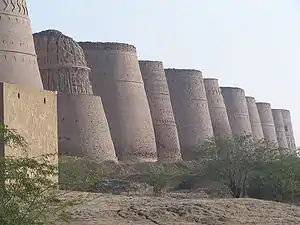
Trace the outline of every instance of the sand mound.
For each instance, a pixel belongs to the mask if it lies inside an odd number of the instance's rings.
[[[293,225],[300,224],[300,207],[279,203],[250,199],[225,199],[219,200],[197,199],[181,199],[169,197],[164,198],[144,197],[136,196],[132,197],[117,195],[111,195],[77,192],[66,193],[67,198],[81,195],[85,199],[84,204],[76,206],[72,208],[72,225],[130,225],[189,225],[196,224],[219,225],[286,225]]]

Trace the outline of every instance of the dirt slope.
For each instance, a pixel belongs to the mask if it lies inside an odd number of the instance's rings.
[[[198,224],[217,225],[221,224],[232,225],[284,225],[288,224],[293,225],[300,224],[300,207],[293,206],[279,203],[249,199],[227,199],[217,200],[195,199],[156,198],[150,197],[134,197],[72,192],[67,196],[76,196],[81,195],[86,199],[84,204],[72,208],[72,225],[153,225],[157,224],[162,225],[187,225]]]

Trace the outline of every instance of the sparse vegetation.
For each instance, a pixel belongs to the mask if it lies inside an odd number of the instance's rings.
[[[8,156],[0,155],[0,172],[1,176],[0,195],[0,225],[44,225],[53,224],[59,220],[68,221],[67,207],[73,204],[78,200],[73,199],[64,201],[61,201],[57,192],[57,184],[55,177],[58,175],[57,170],[57,165],[53,165],[51,155],[45,155],[38,158],[32,158],[27,155],[26,148],[27,144],[25,140],[13,130],[2,124],[0,127],[0,133],[1,143],[7,145],[12,145],[9,147],[14,147],[24,150],[22,157]]]
[[[300,159],[296,154],[275,147],[271,144],[266,144],[261,141],[256,142],[249,136],[243,136],[224,139],[219,139],[207,142],[198,152],[198,157],[208,159],[204,171],[202,171],[202,179],[204,180],[221,182],[226,185],[230,189],[233,196],[237,198],[249,196],[255,198],[283,201],[288,199],[293,200],[298,194],[300,186],[300,178],[299,174],[300,170]]]
[[[60,156],[59,167],[51,163],[51,155],[45,155],[38,158],[31,158],[25,153],[21,158],[0,155],[1,182],[0,189],[0,225],[47,225],[53,224],[57,221],[68,221],[69,217],[68,210],[70,205],[78,204],[83,199],[67,199],[57,193],[58,184],[54,178],[59,176],[59,188],[66,190],[88,191],[92,192],[103,191],[108,193],[104,186],[108,184],[120,184],[125,185],[124,190],[130,189],[130,182],[145,183],[152,186],[154,196],[163,197],[168,190],[193,189],[216,186],[222,188],[222,184],[227,186],[234,198],[248,197],[287,202],[297,202],[300,197],[300,157],[294,152],[282,151],[252,140],[250,136],[243,136],[226,139],[220,139],[207,142],[202,148],[195,152],[196,158],[195,162],[188,163],[184,162],[171,164],[156,163],[131,165],[108,163],[101,164],[74,157]],[[26,151],[27,145],[26,141],[14,131],[3,125],[1,125],[0,144],[9,145]],[[214,196],[208,190],[209,195]],[[144,187],[136,185],[133,187]]]

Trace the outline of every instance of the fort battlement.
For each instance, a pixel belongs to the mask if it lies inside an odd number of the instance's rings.
[[[269,143],[271,143],[277,146],[278,146],[278,143],[276,131],[274,123],[274,121],[271,108],[271,104],[266,102],[256,102],[257,108],[259,113],[260,119],[262,126],[263,131],[265,140]]]
[[[47,30],[33,34],[35,47],[38,54],[39,69],[44,70],[66,68],[76,68],[89,70],[91,69],[87,67],[87,63],[82,49],[79,44],[78,44],[71,38],[56,30]]]
[[[213,137],[213,129],[210,116],[206,94],[201,71],[197,70],[183,69],[165,69],[172,105],[178,130],[182,155],[184,160],[193,160],[195,156],[194,155],[190,148],[199,148],[207,140]]]
[[[161,61],[157,61],[143,60],[139,60],[139,64],[143,66],[144,67],[148,67],[154,69],[158,69],[162,70],[160,69],[164,70],[163,62]]]
[[[23,1],[17,0],[4,0],[0,2],[0,11],[2,11],[12,16],[12,15],[16,15],[20,17],[24,17],[27,19],[29,19],[28,16],[29,13],[28,12],[27,4],[26,0],[21,0]]]
[[[233,135],[238,136],[245,135],[252,135],[252,130],[249,115],[246,99],[245,93],[244,89],[237,87],[221,87],[221,90],[225,105],[226,105],[227,112],[229,120]]]
[[[232,133],[224,101],[219,84],[219,83],[218,79],[212,78],[204,78],[204,83],[208,104],[210,115],[215,137],[224,138],[232,136]]]
[[[282,111],[279,109],[272,109],[272,114],[274,122],[276,133],[277,137],[278,145],[280,148],[289,149],[288,142],[285,132],[283,116],[282,115]]]
[[[192,69],[184,69],[170,68],[166,68],[164,69],[170,72],[170,73],[172,72],[176,72],[176,74],[177,76],[181,74],[187,76],[187,75],[191,76],[189,75],[194,75],[198,76],[201,75],[202,77],[202,72],[200,70]]]
[[[129,162],[147,162],[156,161],[157,157],[155,137],[152,119],[149,105],[135,47],[129,44],[117,43],[93,43],[91,42],[85,43],[79,42],[84,51],[88,64],[91,69],[90,78],[94,94],[101,96],[104,108],[108,121],[112,137],[119,160]]]
[[[252,134],[255,141],[260,141],[264,139],[264,133],[263,135],[262,125],[260,119],[259,113],[257,107],[255,98],[251,96],[246,96],[246,99],[249,116],[250,121],[252,130]]]
[[[159,61],[139,61],[139,64],[142,75],[150,109],[155,135],[157,151],[157,156],[159,161],[176,161],[181,159],[180,147],[178,133],[173,112],[166,76],[164,71],[163,62]]]
[[[28,16],[28,12],[25,0],[21,1],[13,0],[10,1],[4,0],[0,2],[0,69],[0,81],[13,84],[18,84],[38,89],[43,89],[43,87],[37,62],[33,39],[31,31],[31,24]]]
[[[247,134],[258,140],[263,138],[269,142],[277,142],[279,147],[296,149],[290,111],[283,109],[271,109],[271,103],[256,102],[254,97],[246,97],[244,89],[237,87],[221,87],[217,78],[203,78],[201,71],[193,68],[164,68],[163,61],[151,60],[139,60],[136,47],[132,44],[113,42],[77,42],[59,31],[51,29],[32,34],[26,0],[2,0],[0,4],[0,119],[11,128],[15,129],[28,141],[31,157],[46,153],[57,153],[86,158],[100,162],[105,161],[121,161],[127,163],[133,163],[161,161],[195,160],[194,148],[200,148],[205,141],[213,138]],[[0,153],[7,155],[16,153],[2,146]]]
[[[136,47],[133,45],[125,43],[111,42],[78,42],[80,46],[86,50],[94,50],[113,51],[117,51],[131,53],[136,54],[137,52]]]
[[[33,34],[34,38],[35,47],[37,54],[38,62],[44,88],[48,90],[71,93],[75,93],[92,94],[92,89],[89,78],[89,73],[90,69],[88,68],[84,53],[81,47],[71,38],[56,30],[47,30]]]

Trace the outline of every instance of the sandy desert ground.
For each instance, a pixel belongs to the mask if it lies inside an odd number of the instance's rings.
[[[75,225],[192,225],[196,224],[215,225],[293,225],[300,224],[300,207],[292,205],[260,200],[248,199],[220,199],[216,200],[206,199],[186,199],[170,197],[160,198],[148,197],[112,195],[75,192],[67,193],[67,198],[80,195],[85,199],[84,203],[73,207],[72,210],[72,224]],[[63,225],[63,223],[58,224]]]

